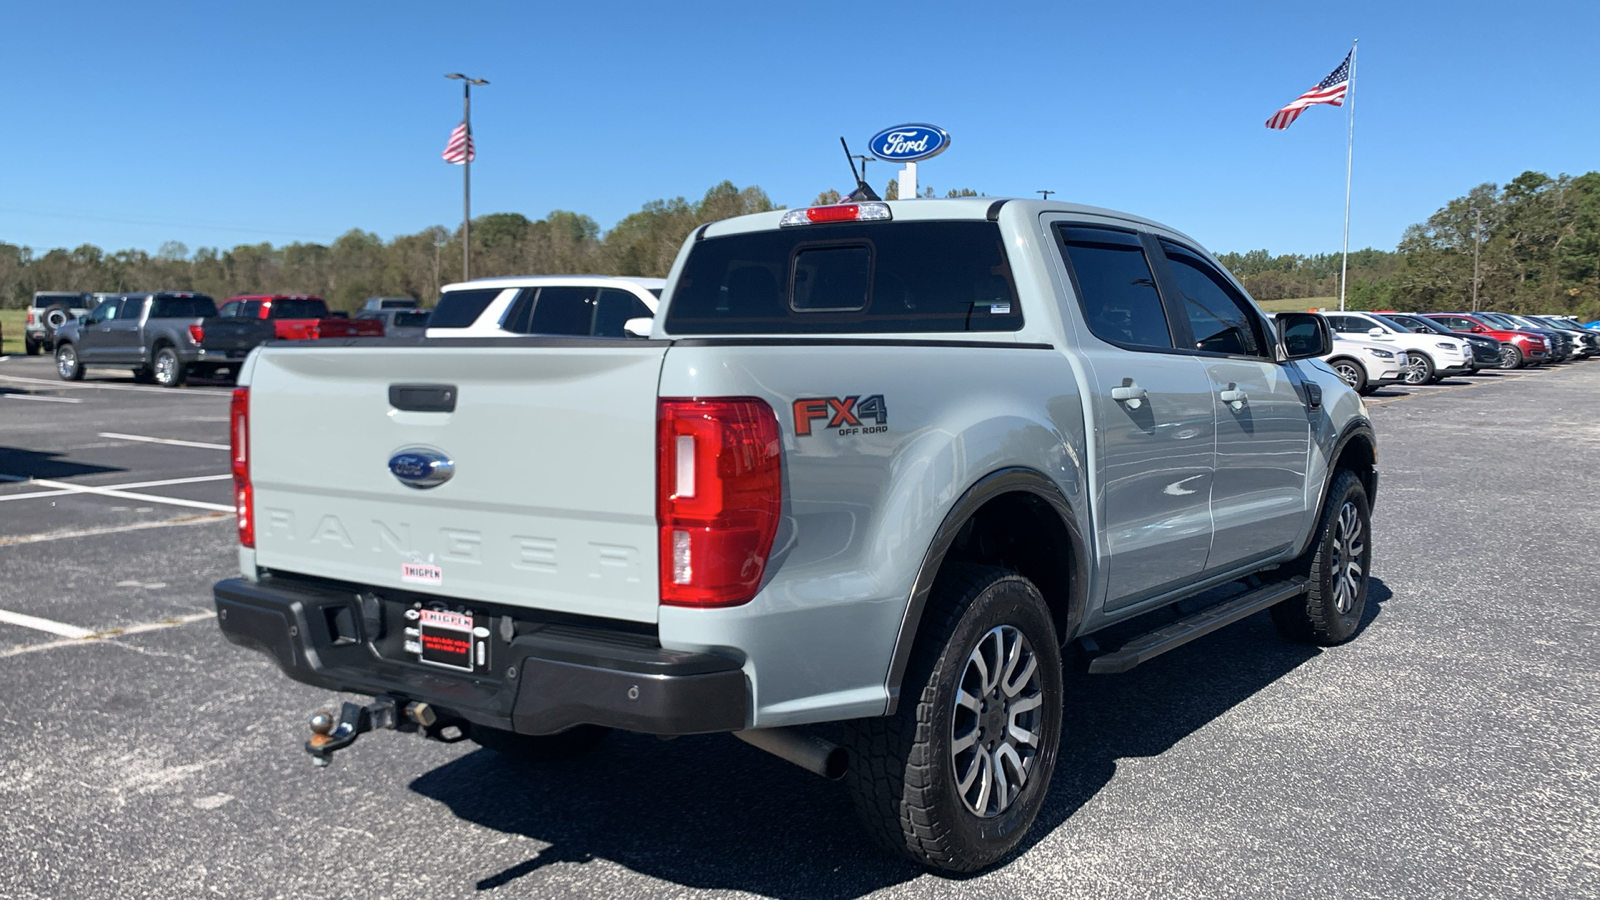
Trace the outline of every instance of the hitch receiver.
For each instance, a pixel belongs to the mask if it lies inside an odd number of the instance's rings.
[[[427,737],[449,743],[464,739],[468,735],[464,726],[455,722],[442,722],[434,709],[426,702],[408,702],[393,697],[379,696],[365,707],[351,702],[343,703],[337,719],[328,710],[319,710],[310,715],[309,724],[312,735],[305,743],[305,750],[312,756],[315,767],[324,767],[328,765],[334,752],[349,746],[362,734],[377,729],[411,732],[421,731]],[[456,735],[445,735],[445,728],[455,727]]]

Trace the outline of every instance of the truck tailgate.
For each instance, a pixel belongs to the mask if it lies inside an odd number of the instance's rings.
[[[580,339],[496,341],[499,346],[344,347],[270,346],[262,351],[250,376],[251,469],[256,515],[257,566],[428,594],[646,622],[656,621],[658,600],[655,500],[656,395],[666,342],[621,342]],[[453,477],[434,487],[418,490],[390,471],[392,456],[419,447],[454,462]],[[454,411],[414,411],[392,405],[392,385],[422,385],[454,392]],[[400,407],[424,407],[407,397],[444,397],[423,392],[394,396]]]

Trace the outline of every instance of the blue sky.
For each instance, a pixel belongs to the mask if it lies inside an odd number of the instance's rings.
[[[1346,124],[1343,110],[1315,106],[1284,133],[1262,127],[1269,115],[1332,70],[1359,36],[1351,247],[1393,248],[1404,228],[1483,181],[1504,183],[1526,169],[1576,174],[1600,167],[1600,107],[1593,98],[1593,36],[1600,33],[1600,3],[1122,3],[692,3],[72,3],[8,3],[0,43],[0,240],[42,248],[92,243],[108,249],[328,240],[355,226],[387,237],[460,222],[461,172],[438,157],[460,114],[460,88],[441,74],[461,70],[493,82],[474,92],[473,213],[515,211],[536,219],[557,208],[587,213],[607,228],[651,199],[700,195],[719,180],[764,187],[777,203],[802,206],[823,189],[850,187],[837,136],[862,149],[876,130],[906,121],[934,122],[952,134],[951,150],[921,166],[921,184],[1016,196],[1051,188],[1059,197],[1143,214],[1190,233],[1215,251],[1336,252],[1341,238]],[[868,173],[880,190],[892,168],[879,162]]]

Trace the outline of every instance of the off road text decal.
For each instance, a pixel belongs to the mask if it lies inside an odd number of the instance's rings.
[[[887,431],[887,409],[883,394],[865,396],[857,395],[840,398],[804,398],[796,400],[793,405],[796,436],[809,436],[813,434],[813,425],[819,420],[826,420],[825,429],[836,429],[839,435],[870,434]],[[865,424],[868,420],[874,424]]]

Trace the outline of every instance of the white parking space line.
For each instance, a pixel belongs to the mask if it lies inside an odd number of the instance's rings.
[[[77,390],[100,390],[153,393],[171,397],[202,397],[219,398],[231,401],[231,391],[216,391],[185,390],[157,387],[146,387],[127,385],[66,382],[62,381],[0,374],[0,380],[24,383],[50,385],[56,389]]]
[[[62,398],[22,394],[6,394],[0,395],[7,399],[38,401],[43,402],[72,403],[82,403],[82,399],[70,398]]]
[[[230,515],[218,511],[204,514],[151,522],[141,522],[124,525],[58,531],[16,536],[0,536],[0,547],[119,533],[142,530],[202,524],[230,519]]]
[[[95,486],[104,489],[125,490],[130,489],[227,480],[231,478],[231,474],[222,474],[120,484]],[[61,489],[0,496],[0,502],[60,496],[82,492],[75,485],[73,489]],[[0,481],[17,482],[26,482],[30,480],[16,476],[0,475]]]
[[[23,481],[70,493],[85,493],[118,498],[186,507],[227,512],[235,512],[233,506],[118,490],[114,487],[96,487],[42,479],[27,479],[16,476],[0,475],[0,481],[18,482]],[[211,476],[206,480],[221,480],[224,476]]]
[[[227,451],[231,449],[229,445],[201,442],[159,438],[155,437],[117,433],[97,433],[99,437],[128,441],[153,443],[187,447]]]
[[[81,639],[89,637],[95,633],[91,630],[25,614],[0,610],[0,623],[9,624],[40,631],[71,639]]]
[[[17,646],[5,651],[0,651],[0,659],[24,654],[63,647],[86,646],[116,642],[112,639],[185,625],[212,618],[215,614],[209,612],[172,616],[157,622],[140,624],[121,628],[111,628],[97,632],[27,616],[0,611],[0,616],[12,615],[64,629],[72,629],[83,634],[61,635],[70,639],[39,644]],[[59,633],[47,628],[39,628],[52,633]]]

